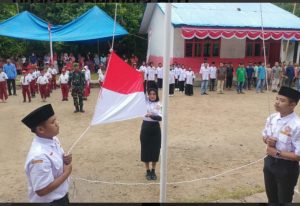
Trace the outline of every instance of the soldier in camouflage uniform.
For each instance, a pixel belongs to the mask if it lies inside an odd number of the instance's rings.
[[[73,66],[74,71],[70,73],[69,78],[69,85],[71,89],[71,94],[73,98],[75,109],[74,113],[81,112],[83,113],[84,112],[83,107],[83,94],[85,83],[85,78],[84,73],[83,73],[80,71],[78,63],[74,63]]]

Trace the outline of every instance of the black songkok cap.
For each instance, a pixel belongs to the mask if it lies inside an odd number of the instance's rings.
[[[282,86],[279,91],[278,94],[284,96],[289,97],[287,98],[293,99],[297,104],[300,98],[300,92],[289,87]]]
[[[47,120],[52,116],[54,115],[54,111],[51,105],[52,104],[48,104],[41,107],[40,107],[33,111],[24,118],[21,120],[25,125],[31,129],[35,129],[39,124]]]

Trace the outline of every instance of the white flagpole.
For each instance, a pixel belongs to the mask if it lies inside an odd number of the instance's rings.
[[[169,90],[169,81],[170,59],[170,40],[173,38],[170,38],[171,24],[171,3],[165,3],[165,24],[164,43],[163,70],[163,94],[162,117],[162,135],[161,156],[160,179],[160,203],[162,203],[166,202],[166,192],[167,172],[167,146],[168,112]]]
[[[49,34],[50,48],[50,63],[53,64],[53,55],[52,40],[51,29],[51,25],[48,25]]]

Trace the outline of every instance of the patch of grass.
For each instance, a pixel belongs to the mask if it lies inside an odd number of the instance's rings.
[[[250,196],[254,194],[264,192],[265,190],[265,188],[259,185],[257,185],[253,188],[254,187],[242,188],[235,188],[231,190],[226,189],[221,187],[217,189],[217,191],[207,196],[202,195],[199,197],[195,199],[188,199],[187,202],[211,202],[219,200],[223,200],[230,199],[240,200],[244,198],[245,197]]]

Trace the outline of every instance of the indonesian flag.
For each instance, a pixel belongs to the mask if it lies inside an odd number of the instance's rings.
[[[109,59],[108,66],[104,82],[98,98],[93,118],[91,124],[92,125],[115,122],[144,116],[147,112],[145,95],[143,85],[143,74],[138,71],[127,64],[113,52],[112,52]]]

